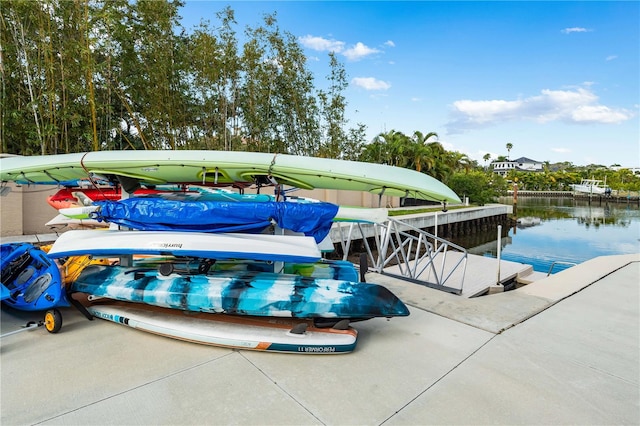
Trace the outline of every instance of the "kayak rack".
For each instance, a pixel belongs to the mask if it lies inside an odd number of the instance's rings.
[[[377,223],[348,222],[348,225],[337,223],[343,256],[343,260],[347,260],[353,240],[362,240],[369,262],[369,269],[378,273],[389,275],[454,294],[462,294],[468,256],[467,250],[460,246],[438,237],[426,231],[396,219],[388,218],[387,222]]]

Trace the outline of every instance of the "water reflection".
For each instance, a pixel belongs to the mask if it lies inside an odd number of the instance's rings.
[[[640,211],[637,206],[604,202],[592,202],[558,198],[519,198],[517,209],[519,216],[515,226],[504,230],[500,240],[502,256],[503,260],[509,260],[533,265],[535,271],[547,273],[554,261],[580,263],[595,257],[607,255],[640,253]],[[494,230],[484,233],[476,234],[471,238],[458,238],[454,242],[468,248],[471,253],[496,257],[498,236]],[[554,267],[554,273],[570,266]],[[510,205],[512,200],[506,197],[502,202]]]
[[[516,224],[517,228],[525,228],[533,226],[536,226],[541,224],[541,218],[533,216],[526,216],[524,217],[520,217],[516,219]]]

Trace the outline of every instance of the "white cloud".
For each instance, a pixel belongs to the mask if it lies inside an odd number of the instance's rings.
[[[449,133],[458,133],[468,129],[487,127],[505,122],[518,121],[531,121],[542,123],[558,121],[573,124],[617,124],[628,120],[634,116],[634,112],[625,109],[608,107],[598,103],[598,97],[587,88],[582,87],[577,89],[563,90],[542,90],[540,95],[514,100],[460,100],[453,103],[452,119],[447,125]]]
[[[390,84],[384,81],[376,79],[372,77],[356,77],[352,79],[351,83],[356,86],[363,88],[366,90],[388,90],[391,86]]]
[[[413,102],[421,102],[422,100],[421,98],[417,97],[412,97],[411,100]]]
[[[380,50],[369,47],[362,42],[358,42],[354,45],[346,49],[346,43],[342,41],[310,35],[306,35],[298,38],[301,45],[306,48],[317,51],[325,51],[338,53],[344,56],[349,60],[356,61],[371,55],[382,52]],[[393,47],[396,45],[390,40],[384,43],[384,46]]]
[[[571,150],[566,148],[552,148],[551,151],[558,153],[567,153],[571,152]]]
[[[357,44],[341,53],[349,59],[356,61],[361,59],[367,56],[380,52],[379,50],[369,47],[360,42],[356,43]]]
[[[568,34],[576,32],[590,32],[591,30],[581,27],[569,27],[571,28],[566,28],[560,31],[563,33]]]
[[[309,35],[299,37],[299,40],[302,45],[307,48],[318,51],[326,51],[341,52],[344,48],[345,43],[341,41],[325,39],[325,38]]]
[[[606,106],[600,105],[583,105],[578,107],[571,115],[572,121],[579,123],[581,122],[590,123],[594,122],[608,124],[617,124],[627,120],[633,115],[629,112],[624,110],[614,110]]]
[[[605,58],[606,61],[610,61],[618,58],[618,56],[616,55],[610,55]]]

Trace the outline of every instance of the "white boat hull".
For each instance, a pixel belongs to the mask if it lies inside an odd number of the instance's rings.
[[[144,254],[182,256],[219,259],[246,259],[272,261],[283,261],[304,263],[317,261],[322,257],[314,238],[303,236],[229,233],[223,234],[215,234],[195,232],[149,231],[71,230],[62,234],[53,245],[48,254],[53,258],[80,255],[110,256]]]

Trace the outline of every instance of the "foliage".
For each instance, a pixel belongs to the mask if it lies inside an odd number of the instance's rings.
[[[434,132],[423,133],[416,130],[412,136],[408,136],[399,131],[391,130],[391,131],[377,135],[372,142],[366,145],[361,154],[359,160],[378,163],[413,169],[430,175],[446,184],[451,176],[456,172],[461,170],[468,172],[477,166],[476,162],[469,159],[467,155],[454,151],[447,151],[437,140],[438,135]]]
[[[265,15],[261,23],[245,29],[245,43],[239,46],[233,9],[228,7],[217,13],[215,25],[205,20],[188,35],[181,26],[178,12],[184,0],[110,0],[44,1],[12,0],[3,2],[0,11],[1,87],[0,124],[1,152],[28,155],[119,149],[209,149],[266,151],[353,159],[360,153],[365,133],[363,124],[350,129],[344,113],[347,103],[342,93],[347,87],[346,72],[333,54],[329,56],[330,71],[328,92],[316,90],[301,47],[293,35],[280,29],[275,15]]]
[[[570,185],[578,183],[583,179],[595,179],[606,181],[606,184],[615,190],[636,191],[640,190],[640,176],[634,174],[628,169],[623,169],[615,170],[603,168],[595,169],[588,167],[573,167],[551,172],[547,169],[541,172],[522,172],[510,171],[507,176],[507,179],[513,182],[517,180],[519,190],[542,191],[568,191],[572,190]]]
[[[449,179],[449,187],[461,197],[467,196],[471,202],[479,205],[483,205],[492,201],[502,193],[505,187],[506,183],[503,178],[495,174],[488,174],[484,172],[476,170],[467,173],[457,172]]]
[[[463,153],[445,150],[436,133],[417,131],[410,135],[394,130],[378,134],[370,143],[365,144],[366,127],[359,123],[350,128],[345,113],[348,103],[343,93],[348,86],[346,71],[334,53],[328,55],[329,72],[326,90],[318,90],[296,37],[279,28],[275,13],[265,15],[257,25],[244,28],[243,44],[239,45],[234,11],[229,6],[215,14],[215,22],[203,21],[188,35],[180,23],[179,10],[184,0],[92,0],[58,1],[4,0],[0,9],[0,152],[27,155],[122,149],[207,149],[276,152],[366,161],[409,168],[431,175],[476,202],[487,202],[498,188],[506,189],[504,180],[487,170],[485,179],[480,176],[482,168]],[[627,170],[613,170],[597,164],[579,168],[569,163],[547,164],[543,173],[511,173],[507,179],[518,179],[520,189],[541,190],[565,190],[583,178],[602,179],[614,189],[640,191],[640,178]],[[506,143],[508,156],[499,156],[497,161],[506,161],[514,144]],[[485,165],[490,155],[484,156]]]

